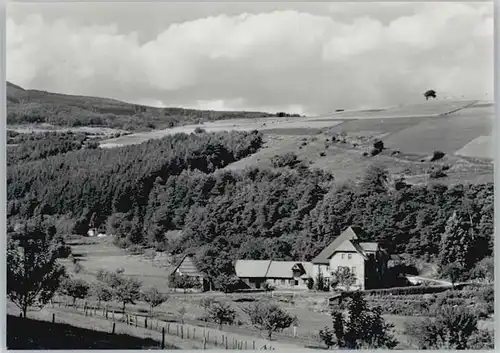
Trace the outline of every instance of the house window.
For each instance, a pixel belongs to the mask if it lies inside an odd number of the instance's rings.
[[[290,285],[293,285],[294,284],[294,280],[292,279],[290,279],[289,282]]]
[[[294,285],[297,286],[299,285],[299,280],[294,280]]]
[[[285,284],[285,279],[282,279],[281,282],[281,284]]]
[[[352,272],[355,276],[356,274],[356,267],[353,266],[351,269]]]
[[[351,259],[352,258],[352,254],[349,253],[348,255],[348,259]]]
[[[343,259],[345,258],[345,254],[343,252],[341,255],[342,260]]]

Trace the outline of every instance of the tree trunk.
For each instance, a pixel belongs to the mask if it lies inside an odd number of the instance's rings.
[[[126,302],[123,302],[122,310],[124,314],[125,312],[125,310]]]
[[[271,340],[272,340],[272,332],[274,331],[270,330],[268,332],[268,339]]]
[[[23,318],[26,318],[28,307],[28,306],[29,305],[25,304],[24,303],[22,311],[23,315]]]

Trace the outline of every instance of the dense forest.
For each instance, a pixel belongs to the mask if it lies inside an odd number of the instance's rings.
[[[88,133],[58,132],[28,133],[19,133],[8,129],[7,134],[7,166],[18,163],[38,160],[57,155],[85,148],[95,149],[99,145],[97,137]]]
[[[152,247],[177,254],[192,252],[205,259],[232,259],[239,258],[258,259],[309,260],[351,224],[361,225],[366,233],[366,241],[378,241],[391,253],[405,253],[434,262],[443,251],[443,233],[458,234],[463,238],[449,237],[445,246],[451,249],[459,242],[467,242],[464,264],[470,268],[474,263],[491,254],[493,247],[493,184],[448,186],[438,185],[392,187],[387,171],[376,165],[368,167],[360,184],[337,184],[331,174],[310,168],[304,163],[294,159],[294,163],[278,163],[271,169],[253,168],[241,171],[220,170],[225,166],[258,150],[262,144],[262,134],[255,132],[180,134],[132,146],[110,149],[83,149],[28,162],[19,161],[8,168],[8,213],[10,228],[17,220],[43,216],[63,236],[70,233],[85,234],[91,225],[116,236],[117,245]],[[450,226],[460,230],[454,233]]]
[[[230,111],[219,111],[188,109],[175,107],[161,108],[151,107],[123,102],[117,100],[95,97],[67,95],[36,90],[26,90],[7,81],[7,124],[11,125],[40,123],[45,123],[57,126],[72,127],[88,126],[114,128],[130,131],[136,131],[166,128],[180,125],[193,124],[208,121],[242,118],[249,118],[297,116],[281,112],[274,114],[262,112]]]

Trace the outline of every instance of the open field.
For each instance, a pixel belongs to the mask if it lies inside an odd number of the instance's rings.
[[[492,117],[484,115],[472,116],[474,115],[458,115],[458,113],[443,117],[428,119],[415,126],[410,127],[391,136],[385,140],[386,146],[392,148],[399,149],[403,152],[409,153],[428,154],[435,150],[439,150],[449,154],[454,153],[476,138],[480,136],[491,134],[493,126],[493,121]]]
[[[316,118],[321,119],[329,119],[333,118],[338,119],[352,118],[361,119],[372,119],[387,118],[385,119],[400,118],[413,117],[413,118],[438,116],[444,114],[448,114],[455,111],[476,103],[478,101],[472,100],[433,100],[425,102],[401,106],[397,106],[380,109],[363,110],[355,111],[350,111],[326,114]]]
[[[469,157],[483,158],[488,159],[493,159],[494,157],[493,143],[493,139],[491,135],[486,136],[480,136],[473,140],[463,147],[454,153],[457,155]]]
[[[138,133],[107,140],[101,142],[101,147],[107,148],[140,143],[153,138],[161,138],[168,135],[179,133],[192,133],[199,127],[207,132],[230,131],[248,131],[257,130],[265,132],[268,130],[275,132],[282,130],[285,132],[295,131],[294,134],[300,134],[300,129],[311,130],[316,130],[333,126],[341,123],[341,121],[309,121],[309,118],[270,118],[248,119],[237,119],[208,122],[202,124],[188,125],[150,132]]]
[[[169,266],[168,259],[161,258],[156,261],[147,259],[143,256],[130,254],[112,244],[111,238],[90,238],[87,244],[72,245],[73,256],[77,259],[84,268],[77,276],[88,281],[95,281],[95,275],[99,269],[104,269],[110,271],[122,268],[126,276],[135,277],[142,281],[144,288],[156,287],[161,291],[168,291],[167,280],[169,273]],[[69,259],[64,259],[60,262],[67,267],[71,274],[73,271],[73,266]]]
[[[143,133],[139,133],[103,141],[100,147],[115,147],[119,145],[139,143],[151,138],[160,138],[168,134],[179,132],[191,133],[199,126],[207,131],[234,130],[262,130],[266,143],[260,151],[226,167],[231,170],[238,170],[247,167],[272,167],[271,159],[276,155],[292,152],[312,167],[320,168],[332,172],[338,181],[355,180],[361,175],[367,166],[375,162],[382,164],[392,173],[405,175],[409,182],[416,184],[436,181],[428,180],[427,171],[433,164],[421,163],[420,160],[430,155],[436,150],[444,151],[448,155],[440,162],[449,164],[451,168],[447,173],[448,177],[439,179],[438,182],[452,184],[459,182],[487,182],[492,180],[493,168],[483,163],[475,163],[473,159],[491,159],[492,155],[487,135],[491,135],[492,129],[494,106],[487,102],[465,101],[430,101],[425,103],[379,110],[360,111],[355,117],[353,112],[336,113],[320,117],[237,119],[211,122]],[[381,139],[388,150],[381,154],[373,157],[362,156],[363,151],[367,151],[371,148],[370,141],[376,138]],[[354,140],[362,138],[366,139],[361,145],[356,146],[349,142],[343,144],[331,142],[332,137],[343,133]],[[392,156],[390,151],[399,151],[400,155]],[[472,159],[467,160],[458,157],[461,155]]]

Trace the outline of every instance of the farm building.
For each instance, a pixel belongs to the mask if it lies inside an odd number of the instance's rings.
[[[380,287],[387,271],[387,264],[390,256],[375,242],[362,242],[358,240],[364,236],[361,227],[351,226],[342,233],[310,262],[262,260],[237,260],[235,264],[235,273],[248,287],[258,289],[263,287],[265,282],[278,289],[307,289],[308,278],[315,280],[321,271],[327,285],[333,281],[333,272],[346,266],[355,276],[355,282],[351,289],[366,289]],[[338,288],[342,289],[341,284]]]
[[[237,260],[235,264],[235,270],[236,274],[248,287],[258,289],[263,287],[264,283],[267,283],[278,289],[307,289],[307,281],[308,277],[312,276],[312,264],[308,262],[286,261],[260,260]]]
[[[358,240],[363,237],[363,232],[361,228],[356,226],[350,226],[312,260],[314,279],[321,272],[327,284],[332,282],[332,273],[343,267],[347,267],[356,277],[352,288],[361,289],[361,290],[379,287],[382,283],[385,274],[387,270],[388,255],[377,243],[371,242],[362,242]]]
[[[185,255],[179,263],[174,269],[171,274],[173,275],[176,274],[180,276],[184,276],[193,277],[197,279],[200,283],[202,290],[205,291],[209,290],[210,285],[208,280],[204,274],[199,271],[196,265],[192,256],[190,255]]]

